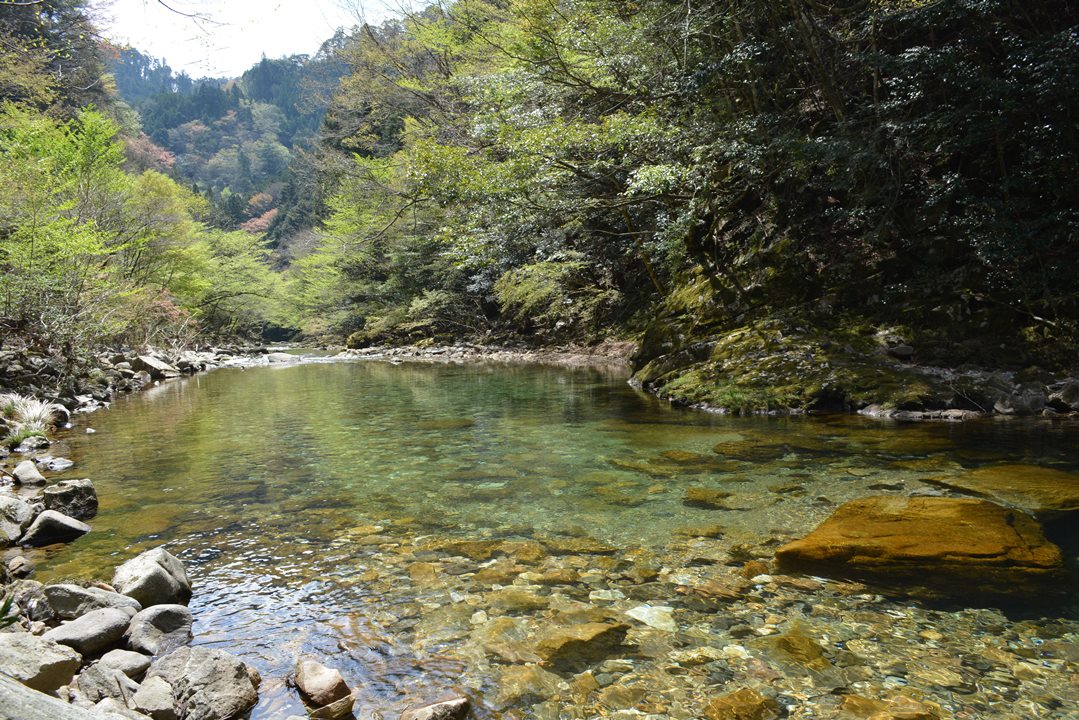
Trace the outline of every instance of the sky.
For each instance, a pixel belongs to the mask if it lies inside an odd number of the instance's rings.
[[[338,27],[351,27],[359,23],[359,16],[375,25],[394,14],[392,9],[399,6],[395,0],[163,0],[164,4],[178,12],[169,11],[159,0],[98,0],[95,4],[103,34],[115,42],[131,45],[145,54],[167,61],[174,72],[185,71],[192,77],[237,77],[264,56],[274,58],[296,54],[314,54],[322,43],[331,37]],[[196,14],[200,19],[188,18],[179,13]]]

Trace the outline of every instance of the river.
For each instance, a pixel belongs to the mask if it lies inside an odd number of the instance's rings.
[[[254,664],[266,678],[254,720],[282,719],[303,709],[284,681],[299,653],[314,653],[362,688],[358,717],[395,716],[407,702],[455,691],[474,697],[480,718],[697,717],[708,696],[744,685],[769,686],[794,717],[835,717],[844,693],[878,698],[901,692],[941,706],[944,717],[1077,717],[1078,631],[1075,607],[1054,607],[1021,617],[990,607],[936,608],[839,583],[800,588],[761,580],[723,607],[694,605],[676,591],[686,577],[700,582],[735,572],[746,558],[766,559],[777,544],[806,534],[843,502],[870,494],[941,494],[933,478],[998,464],[1032,465],[1079,473],[1079,423],[1037,421],[894,424],[847,416],[734,418],[675,408],[631,388],[621,370],[520,365],[357,362],[314,362],[277,367],[222,370],[160,385],[85,417],[52,450],[77,462],[66,477],[92,477],[102,504],[90,534],[71,545],[37,554],[39,580],[110,578],[112,566],[162,543],[186,562],[194,584],[195,643],[223,648]],[[658,608],[656,624],[633,624],[634,650],[614,654],[586,674],[528,674],[528,638],[562,617],[621,613],[641,607]],[[761,640],[794,629],[826,649],[827,666],[814,669],[774,654]],[[712,506],[685,502],[687,489],[721,490]]]

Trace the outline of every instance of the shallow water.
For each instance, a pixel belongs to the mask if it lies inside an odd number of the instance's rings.
[[[1055,607],[1022,622],[989,608],[947,613],[850,589],[755,586],[718,616],[715,608],[696,608],[676,593],[677,586],[732,574],[739,552],[765,557],[778,542],[807,533],[841,502],[869,494],[940,493],[925,479],[994,464],[1029,464],[1079,473],[1079,423],[884,424],[857,418],[732,418],[672,408],[629,387],[620,371],[523,366],[353,362],[226,370],[163,384],[87,417],[51,451],[77,461],[67,477],[92,477],[102,502],[91,535],[40,557],[37,579],[111,577],[111,568],[145,549],[163,544],[186,561],[194,583],[195,642],[235,652],[259,668],[266,680],[254,718],[283,718],[303,709],[284,681],[300,652],[320,655],[363,689],[356,716],[393,718],[408,701],[463,690],[479,701],[478,717],[696,717],[707,697],[745,685],[771,687],[795,717],[837,717],[836,687],[881,699],[902,691],[942,705],[943,717],[1075,717],[1079,712],[1074,672],[1079,648],[1073,607]],[[596,668],[597,686],[567,675],[563,688],[507,695],[507,648],[558,618],[593,608],[617,614],[640,604],[673,608],[676,632],[635,625],[636,650]],[[805,674],[750,642],[798,626],[825,645],[835,674]],[[445,549],[446,539],[523,541],[524,551],[498,554]],[[731,492],[721,510],[685,506],[684,492],[699,487]],[[699,664],[676,660],[688,648],[748,647]],[[573,582],[532,584],[520,571],[576,572]],[[852,642],[862,661],[853,672],[833,656]],[[960,657],[1004,653],[985,669],[960,664]],[[514,582],[532,597],[509,597],[499,587]],[[1011,656],[1039,671],[1008,668]],[[533,539],[545,543],[539,556],[527,552]]]

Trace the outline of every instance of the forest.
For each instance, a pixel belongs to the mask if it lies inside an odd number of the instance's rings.
[[[971,364],[1037,373],[1072,369],[1079,338],[1077,123],[1079,116],[1079,10],[1062,0],[866,0],[835,3],[685,0],[463,0],[440,2],[382,25],[342,30],[315,55],[263,60],[238,78],[191,78],[159,60],[100,39],[85,0],[0,5],[0,317],[6,337],[74,357],[102,347],[196,344],[223,337],[345,343],[353,347],[458,341],[551,346],[623,338],[641,341],[635,364],[644,382],[689,402],[705,400],[752,409],[851,401],[851,388],[888,379],[859,359],[878,346],[905,360],[953,368]]]

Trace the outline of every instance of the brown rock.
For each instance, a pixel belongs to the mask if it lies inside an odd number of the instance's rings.
[[[496,540],[459,540],[440,543],[435,547],[449,555],[465,556],[477,562],[489,560],[502,543]]]
[[[934,704],[920,702],[911,698],[902,696],[891,700],[885,708],[869,716],[868,720],[939,720],[941,713],[939,707]]]
[[[770,569],[767,563],[759,560],[750,560],[744,564],[738,573],[743,577],[748,578],[752,578],[760,575],[769,573]]]
[[[884,702],[856,695],[847,695],[843,700],[840,706],[840,711],[856,718],[868,718],[874,714],[885,709],[887,704]]]
[[[780,707],[776,700],[765,697],[755,690],[748,688],[743,688],[736,691],[718,697],[709,702],[705,709],[704,714],[708,720],[772,720],[779,717]]]
[[[724,500],[731,497],[732,493],[724,491],[708,488],[691,488],[686,490],[683,500],[683,505],[705,509],[728,509]]]
[[[829,576],[852,577],[891,585],[908,592],[925,590],[949,595],[966,594],[1006,595],[1039,593],[1062,576],[1061,550],[1047,540],[1037,522],[1027,515],[982,500],[926,497],[908,498],[877,496],[847,502],[808,536],[779,548],[775,557],[781,570]]]
[[[830,667],[830,663],[824,656],[824,650],[820,644],[811,637],[796,629],[781,635],[764,639],[762,643],[798,665],[814,670],[821,670]]]
[[[618,548],[600,542],[591,538],[584,537],[580,538],[553,538],[544,541],[551,555],[558,556],[579,554],[594,555],[608,555],[616,553]]]
[[[950,488],[983,496],[1025,509],[1042,519],[1053,519],[1072,513],[1079,512],[1079,474],[1032,465],[1009,464],[982,467],[959,475],[933,478],[928,481]]]
[[[590,622],[571,626],[555,628],[542,636],[536,647],[536,652],[543,660],[544,665],[561,670],[571,670],[589,665],[611,655],[620,648],[630,627],[623,623],[610,623]]]

